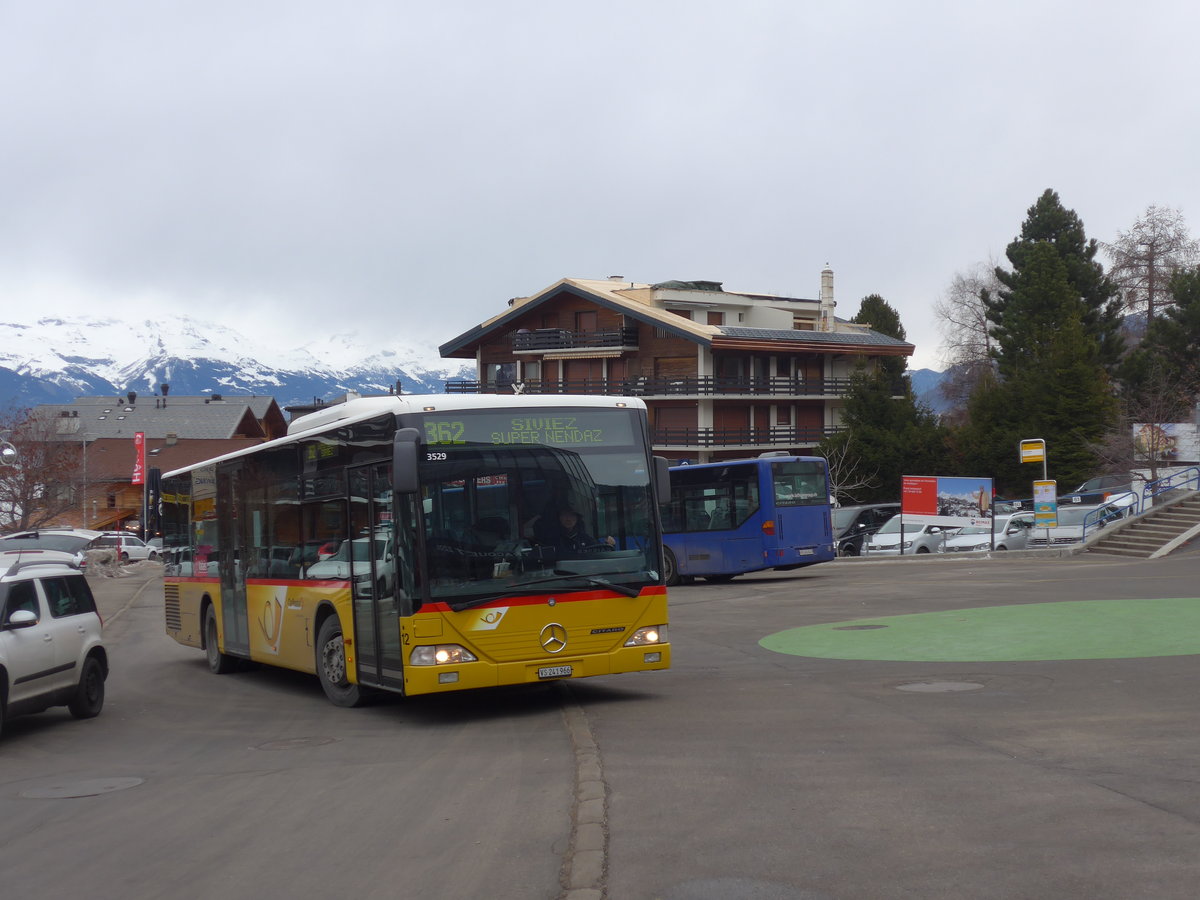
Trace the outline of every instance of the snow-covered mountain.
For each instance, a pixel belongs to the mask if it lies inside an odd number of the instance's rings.
[[[34,324],[0,324],[0,408],[64,402],[79,396],[127,393],[154,394],[165,382],[177,396],[213,393],[271,395],[284,405],[331,398],[351,390],[366,394],[386,393],[398,384],[404,393],[441,393],[446,378],[474,378],[474,367],[438,358],[436,348],[402,344],[367,346],[353,334],[330,335],[302,346],[274,348],[255,336],[242,335],[226,327],[177,316],[161,321],[85,317],[41,319]]]

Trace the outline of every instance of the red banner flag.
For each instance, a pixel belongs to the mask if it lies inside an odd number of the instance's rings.
[[[145,441],[143,432],[137,432],[134,437],[135,451],[135,461],[131,484],[136,485],[142,485],[145,481]]]

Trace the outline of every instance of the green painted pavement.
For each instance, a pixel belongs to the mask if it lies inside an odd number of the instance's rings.
[[[767,636],[758,643],[766,649],[792,655],[836,659],[969,662],[1135,658],[1200,654],[1200,598],[1074,601],[979,608],[853,620],[790,629]]]

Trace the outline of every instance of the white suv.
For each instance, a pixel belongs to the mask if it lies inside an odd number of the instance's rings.
[[[81,571],[68,561],[52,558],[52,550],[29,553],[13,551],[0,554],[0,729],[10,716],[43,711],[51,706],[66,705],[76,718],[90,718],[99,714],[103,706],[108,662],[102,635],[102,624],[90,587]]]

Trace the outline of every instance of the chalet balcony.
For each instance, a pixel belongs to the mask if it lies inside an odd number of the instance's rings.
[[[767,428],[740,427],[736,428],[652,428],[652,445],[656,448],[726,448],[743,447],[748,448],[769,446],[782,447],[812,446],[842,429],[835,427],[802,427],[777,425]]]
[[[654,397],[750,397],[827,398],[844,396],[850,388],[850,378],[819,379],[699,377],[667,378],[636,377],[628,379],[544,380],[527,380],[517,389],[509,382],[452,381],[445,382],[445,393],[510,393],[517,392],[529,394],[597,394]],[[899,384],[894,392],[898,395],[904,391]]]
[[[517,331],[511,335],[513,352],[517,354],[605,349],[636,350],[639,345],[637,327],[628,327],[605,331],[576,331],[554,328]]]

